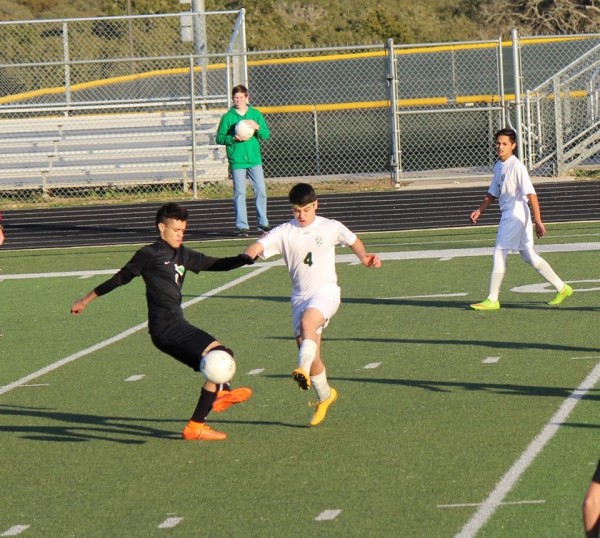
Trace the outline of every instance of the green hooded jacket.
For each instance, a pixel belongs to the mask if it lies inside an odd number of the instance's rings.
[[[225,145],[228,160],[231,169],[245,169],[262,164],[262,160],[260,146],[260,140],[268,140],[270,137],[270,131],[261,112],[252,106],[248,106],[246,113],[242,116],[234,107],[230,108],[221,118],[217,131],[216,140],[217,144]],[[250,120],[254,120],[260,127],[251,138],[245,141],[239,141],[235,140],[235,125],[243,119]]]

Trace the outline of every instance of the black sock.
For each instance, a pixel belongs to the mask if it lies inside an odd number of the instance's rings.
[[[216,392],[210,392],[203,388],[202,388],[198,402],[194,411],[192,415],[191,420],[202,423],[205,422],[206,418],[209,413],[216,398]]]

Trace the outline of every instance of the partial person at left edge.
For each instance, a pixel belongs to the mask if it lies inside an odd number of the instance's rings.
[[[145,282],[148,313],[148,328],[154,346],[198,373],[202,357],[212,350],[220,349],[233,356],[233,352],[210,334],[188,322],[184,317],[182,306],[182,288],[187,271],[227,271],[254,263],[246,254],[222,258],[211,257],[185,247],[182,243],[188,220],[188,210],[175,203],[167,203],[160,207],[156,215],[156,226],[160,235],[156,241],[139,249],[133,256],[117,273],[71,305],[71,314],[80,315],[92,301],[141,276]],[[221,412],[233,404],[244,402],[252,396],[252,389],[244,387],[233,389],[228,384],[218,385],[206,380],[201,389],[198,403],[182,433],[184,439],[207,441],[225,440],[227,435],[210,427],[207,423],[207,416],[211,410]]]
[[[2,214],[0,210],[0,245],[2,245],[4,241],[4,231],[2,223]],[[4,335],[3,334],[1,327],[0,330],[0,337]]]

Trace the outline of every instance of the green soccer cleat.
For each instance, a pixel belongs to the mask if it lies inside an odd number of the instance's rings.
[[[488,298],[483,301],[475,304],[471,304],[470,307],[475,310],[484,311],[491,311],[500,309],[500,305],[499,301],[490,301]]]
[[[551,306],[557,306],[561,304],[565,299],[573,294],[573,290],[571,286],[565,284],[562,290],[555,295],[554,299],[546,303]]]
[[[336,400],[338,396],[338,392],[335,388],[331,388],[330,396],[325,400],[317,403],[317,407],[313,416],[310,422],[310,426],[316,426],[322,422],[326,418],[327,412],[329,408]]]

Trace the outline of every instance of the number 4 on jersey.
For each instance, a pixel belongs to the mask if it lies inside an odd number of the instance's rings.
[[[303,263],[309,266],[309,267],[312,266],[313,262],[312,257],[312,252],[308,252],[303,261]]]

